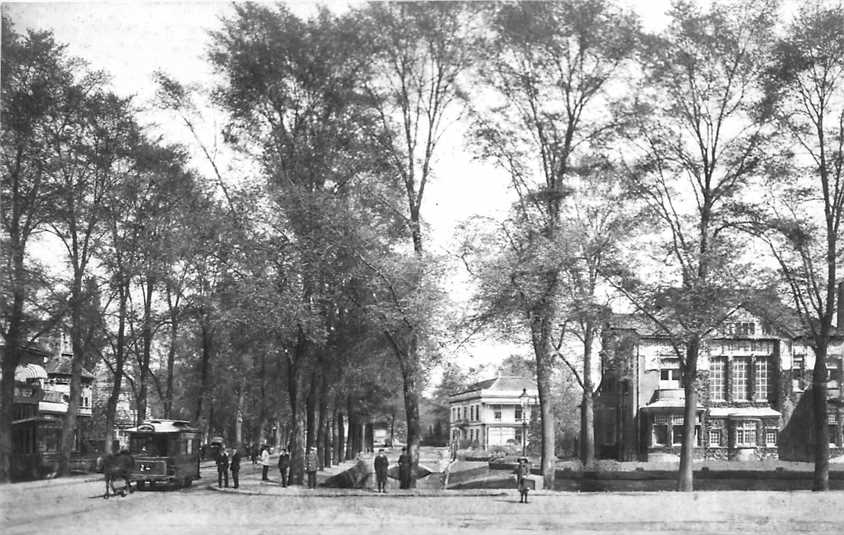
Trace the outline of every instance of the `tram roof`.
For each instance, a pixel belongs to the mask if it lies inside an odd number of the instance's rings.
[[[182,420],[161,420],[155,419],[153,420],[146,420],[140,425],[126,430],[130,432],[152,432],[159,433],[178,432],[189,431],[198,432],[199,430],[192,426],[190,422]]]

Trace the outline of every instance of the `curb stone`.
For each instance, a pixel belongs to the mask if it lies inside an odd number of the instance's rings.
[[[220,488],[212,484],[207,486],[208,490],[229,494],[236,494],[258,496],[308,498],[325,497],[343,498],[348,497],[365,497],[378,496],[396,498],[410,498],[489,497],[513,495],[517,497],[517,494],[501,490],[489,492],[468,491],[464,492],[458,491],[444,492],[440,491],[428,493],[398,493],[400,492],[382,494],[372,491],[366,491],[362,489],[354,489],[358,492],[342,493],[334,492],[326,488],[318,489],[311,491],[302,487],[301,492],[279,494],[240,489],[235,489],[228,487]],[[537,493],[533,496],[546,495],[543,493]]]

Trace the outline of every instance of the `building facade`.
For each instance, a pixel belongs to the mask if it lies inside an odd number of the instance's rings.
[[[68,409],[70,386],[70,354],[53,354],[36,347],[29,347],[24,350],[15,374],[15,388],[14,413],[12,425],[12,479],[38,478],[54,470],[59,451],[63,421]],[[77,416],[77,427],[74,433],[73,452],[79,452],[82,448],[85,437],[84,429],[89,426],[93,408],[93,374],[83,369],[81,378],[82,388]]]
[[[512,446],[523,447],[527,440],[527,427],[530,422],[534,408],[538,405],[538,394],[535,382],[529,378],[510,376],[498,376],[498,377],[473,384],[465,390],[449,396],[449,427],[451,440],[461,447],[470,447],[486,449],[499,446]]]
[[[699,377],[698,404],[695,425],[695,459],[754,460],[770,458],[810,460],[814,436],[806,410],[811,411],[811,398],[803,394],[810,383],[815,353],[800,339],[789,335],[782,322],[773,322],[740,308],[711,336],[703,341],[698,361]],[[597,455],[622,460],[678,460],[682,442],[685,396],[680,377],[680,361],[668,340],[654,324],[638,316],[616,314],[605,330],[602,339],[603,380],[595,407],[595,434]],[[844,397],[841,387],[842,342],[836,337],[830,347],[828,363],[830,370],[829,419],[832,456],[841,454],[841,401]]]

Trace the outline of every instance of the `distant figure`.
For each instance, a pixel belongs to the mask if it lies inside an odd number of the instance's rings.
[[[517,466],[514,471],[516,478],[517,487],[520,494],[520,503],[528,503],[528,493],[529,489],[528,482],[528,477],[530,474],[530,465],[526,457],[519,457]]]
[[[109,489],[115,495],[119,494],[125,497],[127,492],[132,492],[129,476],[134,469],[134,460],[130,453],[125,449],[116,454],[112,454],[108,455],[103,458],[103,471],[105,478],[106,486],[105,499],[109,499]],[[125,483],[124,487],[119,491],[114,488],[114,481],[117,479],[123,479]]]
[[[403,446],[402,452],[398,459],[399,472],[400,488],[403,489],[409,489],[411,486],[411,476],[412,460],[411,455],[407,452],[407,448]]]
[[[221,447],[219,450],[216,461],[218,473],[218,488],[223,486],[223,482],[225,482],[225,487],[228,488],[228,474],[229,458],[225,449]]]
[[[388,458],[384,452],[384,449],[380,449],[374,460],[374,466],[378,488],[377,492],[382,493],[386,493],[387,476],[389,464]]]
[[[268,475],[268,471],[270,466],[270,455],[268,446],[264,445],[262,448],[261,454],[262,476],[262,481],[269,481]]]
[[[250,451],[251,460],[253,465],[257,464],[258,455],[258,451],[257,444],[253,443],[251,446]]]
[[[290,464],[290,455],[286,448],[282,448],[278,461],[278,467],[280,472],[281,482],[283,487],[287,487],[287,477]]]
[[[317,481],[316,475],[318,468],[318,455],[316,446],[311,446],[311,447],[306,455],[305,464],[305,469],[307,473],[308,481],[308,488],[316,489]]]
[[[235,489],[239,488],[239,474],[241,458],[239,448],[233,448],[230,459],[230,470],[232,475],[233,485]]]

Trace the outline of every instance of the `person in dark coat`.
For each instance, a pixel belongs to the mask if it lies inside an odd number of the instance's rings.
[[[252,464],[255,465],[258,463],[258,453],[259,455],[257,444],[253,443],[251,446],[250,454],[251,458]]]
[[[380,449],[374,460],[374,466],[378,488],[377,492],[382,493],[386,493],[387,474],[388,472],[389,462],[387,457],[384,452],[384,449]]]
[[[290,466],[290,455],[286,448],[282,448],[278,461],[278,466],[280,473],[281,482],[283,487],[287,486],[288,471]]]
[[[522,457],[518,459],[518,463],[514,471],[516,478],[517,487],[520,494],[520,503],[528,503],[528,490],[529,492],[528,477],[530,474],[530,465],[526,457]]]
[[[230,459],[230,469],[232,476],[233,484],[233,488],[237,489],[239,486],[239,474],[241,457],[239,448],[233,448]]]
[[[412,460],[411,455],[407,452],[407,448],[403,446],[402,452],[398,459],[400,487],[402,489],[409,489],[411,486],[411,476]]]
[[[218,487],[222,487],[225,481],[225,487],[228,487],[228,476],[229,458],[224,448],[220,448],[216,459],[216,463],[218,472]]]

